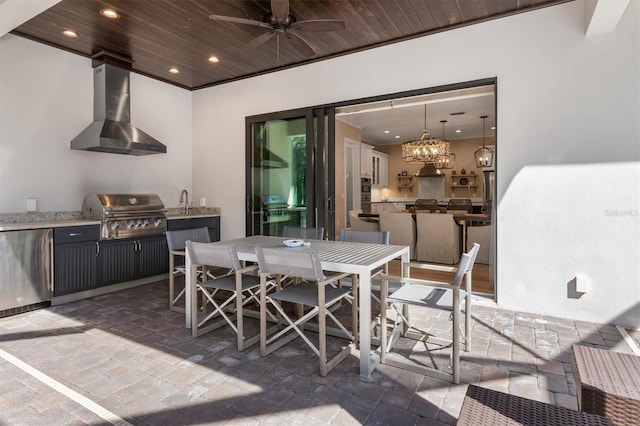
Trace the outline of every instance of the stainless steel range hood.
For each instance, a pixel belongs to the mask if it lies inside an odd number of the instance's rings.
[[[130,123],[130,103],[129,74],[131,62],[127,59],[101,52],[93,56],[94,76],[94,121],[70,142],[71,149],[130,155],[144,155],[162,153],[166,153],[166,146]]]
[[[426,164],[417,172],[415,176],[420,177],[444,177],[444,175],[441,171],[441,170],[435,167],[432,163],[427,163],[429,164]]]

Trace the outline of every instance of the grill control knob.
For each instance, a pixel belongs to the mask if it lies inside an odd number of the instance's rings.
[[[141,220],[137,220],[135,224],[136,227],[140,227],[142,225],[142,221]]]
[[[161,219],[157,219],[154,221],[154,225],[157,227],[161,225],[162,224],[162,220]]]
[[[120,227],[120,223],[119,222],[115,222],[111,224],[111,229],[115,230]]]
[[[132,220],[131,220],[127,222],[127,227],[130,228],[134,227],[135,226],[135,222]]]
[[[145,227],[149,225],[149,220],[145,220],[142,222],[142,226]]]

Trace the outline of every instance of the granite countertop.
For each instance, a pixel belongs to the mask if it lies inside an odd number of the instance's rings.
[[[221,215],[221,209],[217,207],[195,207],[191,209],[189,214],[183,214],[184,208],[168,208],[166,213],[168,220],[181,219],[194,218],[213,217]]]
[[[34,212],[12,213],[4,213],[0,214],[0,231],[12,231],[34,229],[66,227],[75,226],[96,225],[100,224],[100,220],[94,219],[83,219],[80,211],[63,211],[61,212]],[[214,207],[200,207],[192,209],[191,213],[187,215],[183,214],[181,208],[169,208],[166,213],[168,220],[194,218],[211,217],[220,216],[221,212],[220,208]]]

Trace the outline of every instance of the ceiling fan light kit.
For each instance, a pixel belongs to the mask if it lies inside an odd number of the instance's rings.
[[[256,26],[269,30],[270,31],[257,37],[247,45],[247,49],[253,49],[265,43],[275,36],[277,40],[277,58],[279,62],[279,36],[283,34],[293,48],[306,57],[310,58],[317,55],[316,49],[298,33],[299,31],[314,32],[339,31],[346,29],[346,22],[342,20],[330,19],[318,19],[297,21],[294,15],[289,14],[289,0],[271,0],[271,12],[265,15],[262,21],[211,14],[209,17],[211,20]]]

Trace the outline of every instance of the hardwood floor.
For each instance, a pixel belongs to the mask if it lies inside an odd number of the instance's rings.
[[[490,270],[489,265],[481,264],[475,264],[472,274],[472,278],[473,292],[494,295],[494,289],[490,282]],[[449,282],[454,278],[452,273],[414,269],[413,277],[425,279],[439,280]],[[394,275],[401,275],[401,260],[395,260],[389,263],[389,274]]]

